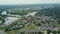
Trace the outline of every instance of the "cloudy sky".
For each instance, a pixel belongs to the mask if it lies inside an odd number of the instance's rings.
[[[4,5],[13,4],[40,4],[43,3],[41,4],[48,3],[60,3],[60,0],[0,0],[0,5]]]

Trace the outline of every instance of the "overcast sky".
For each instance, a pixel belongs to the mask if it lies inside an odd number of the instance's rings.
[[[43,3],[41,4],[48,3],[60,3],[60,0],[0,0],[0,5],[6,5],[10,4],[8,5],[13,4],[40,4]]]

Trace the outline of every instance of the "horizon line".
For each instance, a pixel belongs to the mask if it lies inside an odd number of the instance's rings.
[[[33,5],[33,4],[1,4],[1,5]],[[60,4],[60,3],[40,3],[40,4]],[[35,5],[35,4],[34,5]]]

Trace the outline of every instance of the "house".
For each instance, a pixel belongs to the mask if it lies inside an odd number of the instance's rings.
[[[44,34],[39,30],[27,30],[26,29],[25,34],[42,34],[40,33]]]

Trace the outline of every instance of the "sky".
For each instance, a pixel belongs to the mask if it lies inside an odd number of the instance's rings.
[[[60,3],[60,0],[0,0],[0,5],[8,5],[12,4],[10,5],[17,4],[39,4],[50,3]]]

